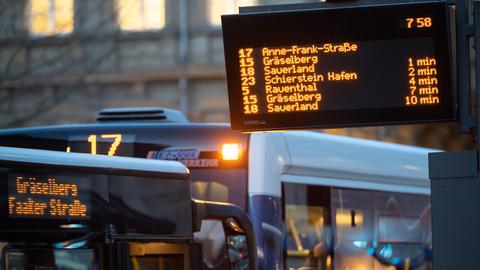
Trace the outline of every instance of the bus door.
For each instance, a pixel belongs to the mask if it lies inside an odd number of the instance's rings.
[[[83,154],[26,149],[0,147],[0,239],[2,251],[2,268],[7,270],[20,269],[120,269],[136,270],[145,269],[203,269],[203,258],[201,245],[194,243],[193,232],[200,230],[201,220],[212,219],[221,221],[224,227],[228,256],[226,269],[256,269],[255,239],[250,221],[242,209],[231,204],[192,200],[190,196],[189,174],[185,166],[178,162],[149,160],[119,157],[95,156]]]

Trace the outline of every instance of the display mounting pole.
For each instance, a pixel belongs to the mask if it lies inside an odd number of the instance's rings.
[[[471,104],[471,96],[470,73],[471,66],[470,63],[470,39],[473,34],[473,28],[469,20],[470,16],[469,9],[469,0],[459,0],[454,2],[455,6],[456,28],[456,54],[457,68],[456,73],[457,77],[457,81],[459,122],[459,131],[465,133],[469,133],[476,124],[472,119]]]
[[[473,11],[474,17],[474,38],[475,60],[475,79],[476,101],[476,125],[477,127],[476,132],[477,154],[477,174],[480,174],[480,160],[479,156],[480,150],[480,145],[479,141],[480,137],[480,96],[479,92],[480,88],[480,1],[477,0],[473,2],[474,13]]]

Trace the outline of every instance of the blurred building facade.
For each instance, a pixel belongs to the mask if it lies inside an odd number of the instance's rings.
[[[0,0],[0,128],[54,124],[94,122],[96,114],[101,108],[114,107],[125,107],[162,106],[182,110],[192,122],[228,122],[229,118],[220,15],[237,12],[238,6],[264,4],[279,4],[303,1],[248,0]],[[444,137],[433,136],[423,143],[430,130],[435,134],[439,127],[447,135],[456,130],[450,126],[406,126],[400,127],[334,130],[329,132],[362,137],[445,148]],[[459,144],[468,144],[471,138],[466,138]]]

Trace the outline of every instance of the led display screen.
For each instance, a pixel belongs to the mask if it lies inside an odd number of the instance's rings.
[[[90,179],[87,177],[60,175],[25,174],[9,173],[8,178],[8,214],[10,218],[32,218],[55,219],[70,219],[89,220],[91,213],[90,190],[91,190]]]
[[[122,156],[133,156],[133,145],[135,136],[131,134],[113,133],[107,133],[97,134],[93,133],[86,135],[73,135],[69,137],[68,144],[65,152],[87,153],[95,155]]]
[[[5,239],[11,237],[20,239],[25,236],[21,232],[34,234],[38,231],[64,233],[76,233],[82,231],[102,231],[110,229],[120,234],[126,233],[125,229],[128,228],[128,233],[149,233],[156,234],[189,235],[192,229],[191,220],[191,200],[189,186],[189,182],[182,178],[176,178],[164,177],[161,172],[133,171],[119,169],[66,166],[57,164],[45,164],[40,168],[36,164],[22,163],[10,165],[0,164],[0,200],[0,239]]]
[[[305,128],[318,128],[393,124],[450,120],[454,119],[454,104],[452,92],[449,49],[447,8],[444,2],[398,5],[355,8],[227,15],[222,17],[222,22],[231,120],[233,130],[254,131]]]

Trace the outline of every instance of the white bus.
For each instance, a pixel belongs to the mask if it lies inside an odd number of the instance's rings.
[[[179,112],[158,108],[102,110],[95,124],[56,126],[14,129],[0,131],[0,145],[108,155],[115,155],[180,161],[191,170],[191,195],[200,199],[233,203],[245,209],[254,225],[260,269],[306,269],[352,270],[431,269],[431,218],[427,161],[427,149],[304,131],[243,134],[231,131],[229,125],[190,123]],[[226,257],[223,237],[217,237],[215,224],[206,224],[200,233],[208,247],[204,253],[205,269],[226,269],[223,263]]]

